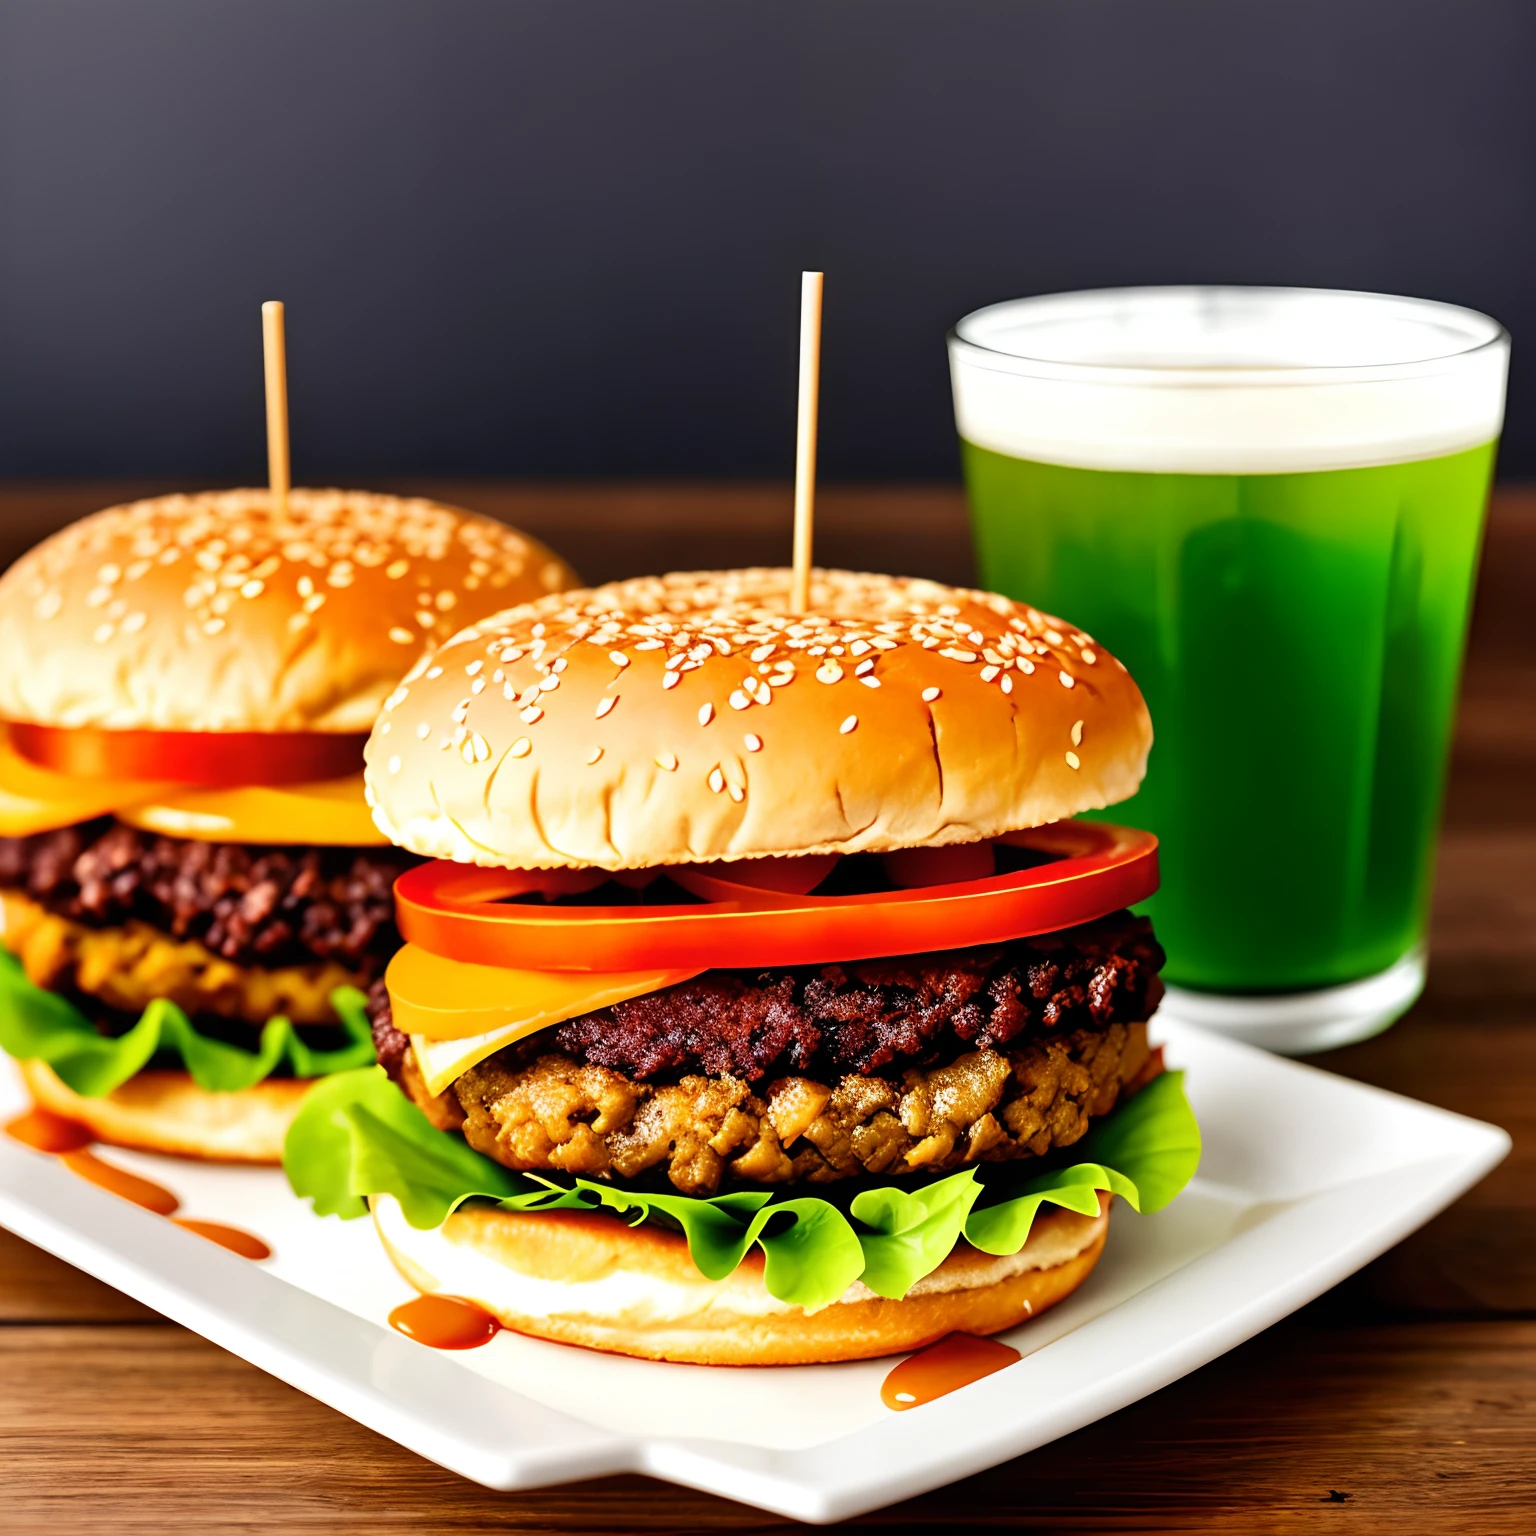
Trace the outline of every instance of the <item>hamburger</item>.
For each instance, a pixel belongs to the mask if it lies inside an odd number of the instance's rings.
[[[364,997],[397,944],[390,887],[412,859],[380,835],[365,804],[361,748],[384,699],[418,655],[475,617],[573,584],[573,572],[540,544],[490,519],[428,501],[337,490],[292,490],[281,508],[264,489],[170,496],[107,509],[70,526],[28,552],[0,578],[0,1044],[16,1060],[38,1105],[84,1124],[97,1140],[230,1162],[275,1162],[300,1097],[313,1079],[374,1060]]]
[[[323,1214],[371,1216],[392,1260],[417,1289],[468,1298],[522,1333],[634,1356],[712,1364],[786,1364],[868,1357],[909,1349],[950,1331],[996,1333],[1043,1311],[1081,1285],[1103,1250],[1112,1195],[1151,1211],[1171,1200],[1194,1172],[1200,1141],[1178,1080],[1146,1038],[1163,957],[1148,922],[1126,910],[1156,887],[1156,843],[1149,835],[1069,818],[1130,796],[1142,776],[1152,734],[1142,696],[1116,659],[1067,623],[993,594],[877,575],[815,571],[809,612],[791,614],[788,571],[674,574],[550,596],[472,625],[414,667],[387,701],[365,751],[373,818],[391,842],[421,858],[395,886],[402,947],[367,996],[378,1064],[327,1079],[305,1102],[284,1148],[289,1182]]]

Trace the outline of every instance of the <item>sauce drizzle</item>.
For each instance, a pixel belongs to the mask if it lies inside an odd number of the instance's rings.
[[[89,1129],[80,1123],[38,1106],[5,1124],[5,1133],[18,1142],[40,1152],[55,1154],[77,1151],[89,1146],[94,1138]]]
[[[272,1250],[262,1239],[239,1228],[215,1222],[173,1216],[180,1206],[179,1198],[163,1186],[99,1158],[89,1149],[95,1138],[86,1125],[37,1105],[4,1125],[4,1134],[37,1151],[55,1155],[75,1174],[102,1189],[161,1216],[171,1217],[175,1224],[253,1262],[271,1258]]]
[[[960,1333],[952,1333],[934,1344],[908,1357],[892,1369],[882,1384],[881,1397],[886,1406],[895,1411],[903,1411],[934,1400],[1006,1367],[1022,1357],[1017,1349],[993,1339]]]
[[[79,1176],[107,1191],[162,1216],[171,1216],[179,1207],[179,1199],[165,1187],[102,1160],[89,1150],[74,1150],[61,1153],[61,1161]]]
[[[400,1333],[429,1347],[451,1350],[475,1348],[485,1345],[500,1331],[501,1325],[491,1313],[473,1301],[450,1295],[424,1294],[394,1308],[389,1315],[389,1324]]]
[[[272,1250],[262,1239],[241,1229],[221,1223],[173,1216],[173,1224],[215,1243],[234,1253],[254,1261],[264,1260],[271,1257]]]

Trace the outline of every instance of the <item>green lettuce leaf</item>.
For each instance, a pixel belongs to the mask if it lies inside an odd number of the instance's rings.
[[[354,987],[337,987],[329,996],[348,1043],[332,1052],[310,1049],[289,1019],[278,1015],[263,1025],[255,1052],[199,1034],[184,1011],[168,999],[155,999],[126,1033],[113,1039],[101,1036],[87,1018],[66,999],[31,982],[18,959],[0,947],[0,1048],[16,1059],[41,1059],[75,1092],[86,1097],[104,1096],[143,1069],[158,1051],[171,1051],[181,1058],[197,1087],[213,1092],[235,1092],[255,1085],[285,1063],[297,1078],[306,1079],[362,1068],[375,1060],[365,995]]]
[[[308,1093],[284,1144],[284,1166],[295,1193],[312,1200],[318,1215],[364,1216],[369,1196],[391,1195],[417,1230],[438,1227],[464,1200],[483,1198],[515,1211],[601,1210],[635,1223],[661,1216],[681,1228],[697,1268],[710,1280],[729,1276],[755,1244],[765,1255],[765,1287],[779,1300],[813,1309],[832,1303],[857,1279],[882,1296],[899,1297],[939,1266],[962,1237],[987,1253],[1011,1254],[1023,1247],[1039,1207],[1046,1202],[1087,1214],[1097,1211],[1099,1190],[1121,1195],[1136,1209],[1152,1213],[1169,1203],[1192,1178],[1200,1157],[1200,1134],[1177,1073],[1163,1073],[1093,1129],[1078,1147],[1085,1160],[1026,1178],[1005,1164],[972,1167],[916,1187],[885,1186],[861,1189],[844,1207],[834,1198],[744,1190],[707,1198],[626,1190],[605,1183],[514,1173],[471,1149],[458,1133],[440,1131],[375,1067],[335,1075]]]

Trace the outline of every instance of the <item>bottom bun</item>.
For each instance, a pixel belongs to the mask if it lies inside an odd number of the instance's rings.
[[[1016,1255],[995,1258],[963,1244],[901,1300],[884,1299],[857,1282],[837,1302],[812,1312],[776,1299],[764,1288],[762,1251],[754,1250],[726,1280],[710,1281],[695,1268],[682,1235],[652,1226],[631,1227],[608,1215],[565,1212],[521,1214],[484,1206],[462,1207],[439,1229],[412,1229],[392,1196],[373,1201],[375,1225],[395,1266],[419,1291],[460,1296],[486,1308],[507,1328],[536,1337],[643,1358],[715,1365],[791,1365],[869,1358],[908,1351],[956,1331],[986,1336],[1016,1326],[1063,1300],[1084,1281],[1101,1255],[1107,1232],[1109,1197],[1101,1194],[1099,1214],[1090,1217],[1052,1207],[1040,1211],[1025,1247]]]
[[[17,1062],[36,1105],[84,1125],[96,1140],[113,1145],[223,1162],[279,1164],[284,1140],[310,1081],[273,1078],[238,1092],[214,1093],[198,1088],[186,1072],[152,1070],[141,1072],[104,1096],[88,1097],[75,1093],[42,1061]]]

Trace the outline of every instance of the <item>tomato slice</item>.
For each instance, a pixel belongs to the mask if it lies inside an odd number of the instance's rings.
[[[366,734],[167,731],[62,728],[11,721],[6,730],[17,753],[35,765],[80,779],[169,781],[203,787],[302,784],[345,777],[360,772]]]
[[[498,870],[438,861],[414,867],[395,882],[397,916],[404,939],[441,956],[472,963],[554,971],[735,968],[849,961],[999,942],[1085,923],[1150,896],[1158,885],[1157,839],[1149,833],[1098,822],[1071,821],[1005,835],[995,843],[1055,855],[1055,862],[977,879],[851,896],[816,896],[805,892],[825,877],[831,863],[808,861],[796,880],[783,869],[791,860],[754,861],[671,867],[659,872],[708,903],[697,906],[566,907],[507,903],[508,897],[569,892],[595,872]]]

